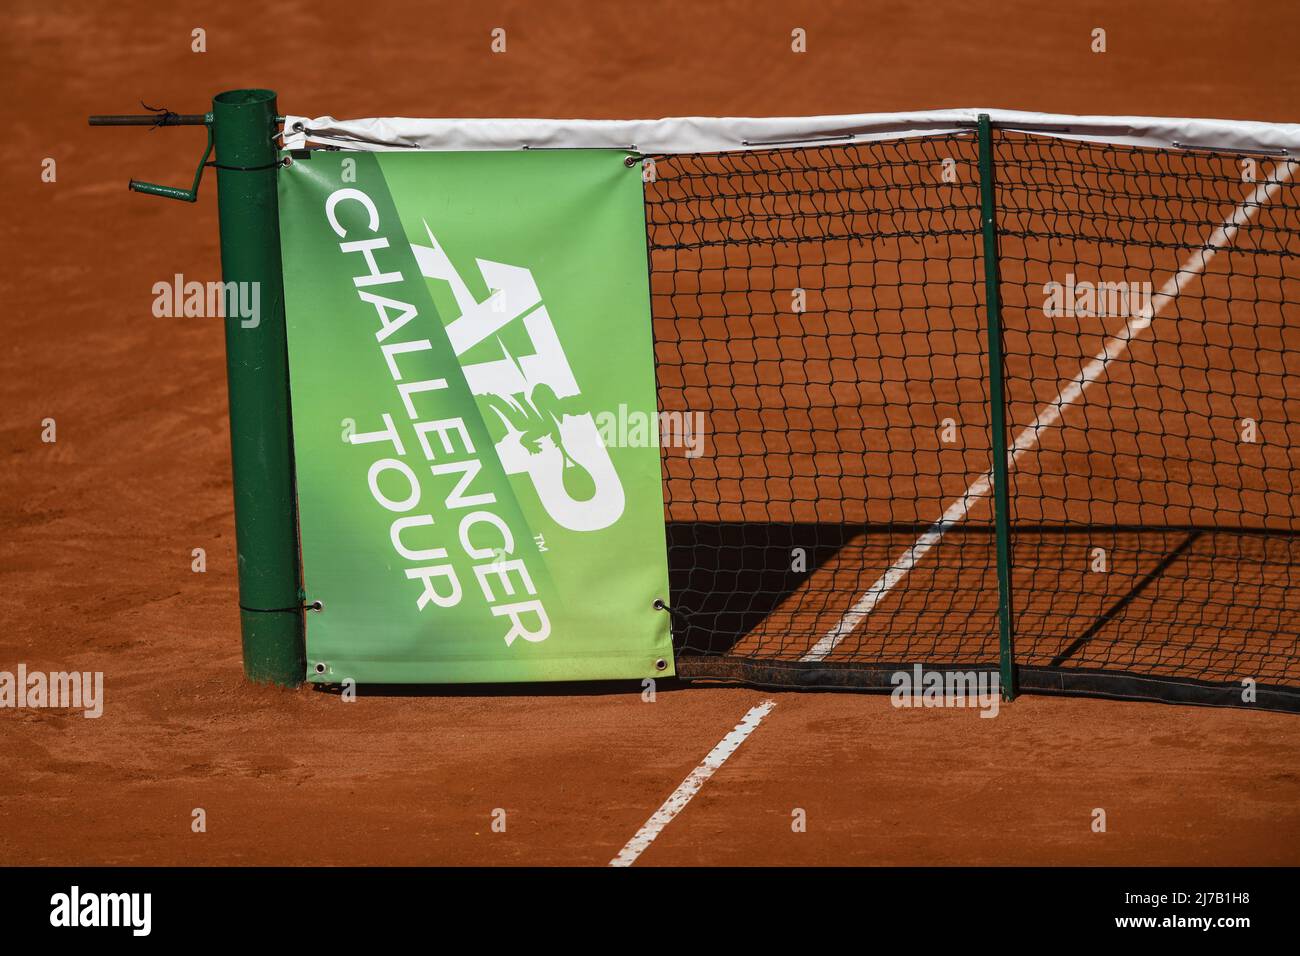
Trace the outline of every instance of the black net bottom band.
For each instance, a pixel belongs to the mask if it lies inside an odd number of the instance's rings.
[[[992,673],[1013,664],[1018,690],[1300,709],[1300,206],[1291,163],[1278,159],[1082,143],[995,130],[992,147],[1003,380],[991,381],[978,143],[974,135],[649,158],[645,175],[674,642],[682,675],[780,686],[889,688],[896,673],[918,665]],[[1008,560],[999,568],[992,480],[992,402],[999,394],[1009,440]],[[1000,577],[1010,595],[1011,657],[1004,661],[997,608]]]

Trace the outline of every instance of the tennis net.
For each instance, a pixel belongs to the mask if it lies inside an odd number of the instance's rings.
[[[685,118],[642,121],[286,118],[286,145],[352,149],[614,148],[642,158],[660,413],[693,421],[691,442],[662,446],[673,629],[679,674],[768,684],[889,689],[897,672],[915,667],[999,671],[1024,689],[1300,709],[1300,501],[1300,188],[1300,125],[946,110],[795,118]],[[982,201],[990,199],[997,230],[986,233]],[[993,462],[1008,461],[1005,486],[995,481]]]
[[[812,686],[885,687],[901,668],[997,668],[999,643],[990,402],[1003,398],[1010,435],[1010,588],[1014,657],[1021,687],[1236,704],[1247,679],[1266,689],[1271,706],[1293,705],[1300,680],[1300,574],[1296,485],[1300,439],[1300,202],[1286,158],[1116,145],[997,130],[992,136],[1005,377],[990,385],[977,141],[973,134],[651,157],[647,174],[647,218],[661,411],[704,414],[707,454],[663,449],[674,630],[685,674]]]

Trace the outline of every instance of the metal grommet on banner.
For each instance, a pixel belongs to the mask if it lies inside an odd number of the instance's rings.
[[[314,670],[318,674],[325,674],[327,670],[327,665],[323,662],[318,662],[315,666]]]
[[[307,609],[317,611],[323,611],[323,602],[320,600],[316,600],[305,606]]]
[[[300,120],[292,124],[292,131],[299,133],[304,132],[305,128],[304,125]]]
[[[281,167],[288,167],[293,164],[293,160],[291,156],[284,156],[280,162]]]
[[[629,168],[634,167],[639,161],[639,157],[635,156],[627,156],[624,161],[625,166]]]
[[[678,627],[686,628],[690,626],[691,611],[680,606],[676,607],[669,606],[663,599],[655,599],[651,605],[654,610],[663,611],[669,614],[670,630],[676,631]]]
[[[655,665],[656,670],[662,671],[667,669],[667,661],[662,658],[656,660]]]

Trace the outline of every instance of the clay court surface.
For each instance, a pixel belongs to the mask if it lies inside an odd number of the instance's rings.
[[[752,706],[773,699],[771,713],[638,860],[638,864],[1295,864],[1300,862],[1300,718],[1292,714],[1029,696],[982,720],[974,709],[901,710],[882,695],[776,692],[662,682],[652,704],[637,685],[363,691],[354,703],[322,690],[251,687],[241,676],[223,343],[219,320],[153,318],[154,282],[219,278],[214,181],[206,181],[195,207],[126,193],[128,177],[186,186],[203,142],[199,130],[89,130],[84,116],[154,105],[201,113],[215,91],[246,85],[278,89],[281,109],[304,115],[529,116],[793,115],[978,105],[1045,111],[1295,120],[1300,81],[1286,72],[1300,15],[1284,3],[1118,4],[805,4],[654,5],[401,3],[374,10],[288,2],[255,21],[222,7],[17,3],[7,10],[0,65],[12,91],[1,105],[5,191],[0,457],[0,667],[105,672],[105,715],[96,721],[57,711],[0,709],[0,864],[606,864]],[[996,648],[990,604],[954,593],[948,615],[907,614],[909,594],[952,587],[993,577],[987,538],[951,536],[945,565],[919,568],[888,619],[940,647],[954,633],[979,633]],[[812,594],[854,597],[912,538],[851,538],[811,579]],[[915,521],[934,520],[933,505],[960,493],[987,464],[987,446],[923,455]],[[749,641],[815,641],[842,608],[778,607]],[[1097,618],[1110,600],[1052,568],[1053,588],[1073,587],[1070,613],[1041,602],[1026,612]],[[809,513],[711,513],[710,520],[875,521],[827,502]],[[1049,376],[1011,363],[1021,419],[1056,389]],[[1134,531],[1111,546],[1147,556],[1130,573],[1139,578],[1180,540]],[[1134,404],[1125,429],[1140,429],[1149,347],[1111,393]],[[980,410],[957,365],[932,383],[936,400]],[[1223,595],[1197,555],[1207,538],[1178,552],[1203,600]],[[670,519],[701,517],[683,503],[690,477],[670,467]],[[1227,256],[1196,291],[1198,303],[1231,286]],[[1064,556],[1068,542],[1048,536],[1021,556]],[[1095,643],[1141,657],[1130,630]],[[788,53],[792,27],[808,30],[809,54]],[[1109,53],[1089,53],[1089,30],[1108,29]],[[509,30],[508,54],[492,56],[489,31]],[[207,29],[209,53],[190,53],[193,28]],[[58,160],[58,183],[39,181],[43,158]],[[39,441],[45,417],[57,419],[58,443]],[[192,549],[206,549],[208,572],[191,573]],[[1156,591],[1150,600],[1174,606],[1189,593]],[[1094,808],[1107,810],[1107,833],[1090,832]],[[207,811],[207,833],[191,833],[192,810]],[[791,832],[795,809],[807,811],[807,833]],[[507,811],[506,833],[491,830],[495,809]],[[1030,470],[1022,480],[1043,489],[1053,481]],[[1031,591],[1033,568],[1016,566]]]

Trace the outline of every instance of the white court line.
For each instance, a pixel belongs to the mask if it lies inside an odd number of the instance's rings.
[[[704,784],[736,750],[775,706],[775,701],[768,699],[751,708],[733,730],[724,737],[642,826],[608,865],[616,867],[630,867],[663,830],[700,790]]]
[[[1217,227],[1207,240],[1207,248],[1198,249],[1189,257],[1153,297],[1151,307],[1131,319],[1122,332],[1106,340],[1102,349],[1059,394],[1056,399],[1041,409],[1033,423],[1019,432],[1008,452],[1008,470],[1013,469],[1017,458],[1038,446],[1040,430],[1059,425],[1066,407],[1075,403],[1090,385],[1102,376],[1109,363],[1124,356],[1134,337],[1149,327],[1164,307],[1176,297],[1191,280],[1202,273],[1220,249],[1232,243],[1240,227],[1250,220],[1256,209],[1271,199],[1290,178],[1297,164],[1287,159],[1274,167],[1272,180],[1258,184],[1249,197],[1237,206],[1232,215]],[[992,469],[973,483],[871,586],[800,661],[807,662],[821,661],[871,613],[875,607],[945,535],[952,526],[966,518],[973,506],[988,496],[992,489]]]

